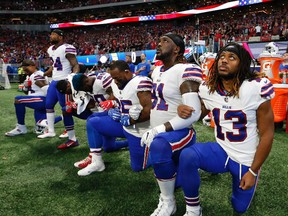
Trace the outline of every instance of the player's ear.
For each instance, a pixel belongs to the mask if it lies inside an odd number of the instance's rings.
[[[179,54],[180,51],[180,47],[178,46],[176,46],[175,50],[174,48],[175,52],[174,50],[175,54]]]

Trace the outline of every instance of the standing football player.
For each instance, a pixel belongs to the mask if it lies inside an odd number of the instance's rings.
[[[201,68],[193,64],[183,64],[185,47],[182,37],[176,34],[168,33],[161,37],[157,47],[156,55],[156,59],[163,61],[163,66],[159,66],[154,69],[152,73],[153,87],[153,100],[150,120],[152,129],[148,130],[142,137],[141,143],[150,149],[150,157],[151,161],[160,191],[159,205],[151,215],[154,216],[168,216],[173,215],[176,211],[176,204],[174,194],[178,161],[180,153],[183,149],[195,143],[196,137],[195,132],[191,124],[199,119],[201,111],[201,106],[198,94],[198,89],[202,79],[202,75]],[[193,105],[194,109],[193,115],[187,119],[180,118],[177,114],[177,106],[183,103]]]
[[[55,116],[54,107],[58,101],[64,111],[65,107],[66,100],[65,95],[61,94],[56,88],[57,82],[60,80],[66,79],[71,72],[78,73],[80,69],[76,57],[76,48],[73,46],[64,42],[64,33],[61,29],[56,29],[52,31],[50,37],[50,41],[53,45],[49,47],[47,52],[52,60],[53,64],[44,75],[52,75],[52,81],[48,89],[46,101],[46,107],[48,127],[48,132],[38,136],[39,138],[55,137],[54,121],[54,117]],[[61,145],[61,149],[63,149],[78,146],[79,144],[76,138],[74,128],[74,123],[73,118],[71,113],[63,112],[63,116],[65,128],[68,134],[68,141]]]
[[[209,71],[208,77],[206,81],[200,85],[199,94],[204,103],[202,108],[203,116],[210,110],[212,114],[215,124],[215,137],[217,142],[197,143],[181,152],[179,170],[182,180],[182,187],[185,195],[186,207],[186,212],[185,216],[198,216],[202,215],[199,197],[200,177],[198,171],[200,169],[213,173],[230,173],[232,177],[232,195],[231,200],[233,208],[237,213],[244,213],[249,207],[255,192],[261,167],[268,156],[272,146],[274,131],[274,127],[273,112],[271,106],[270,101],[274,96],[274,91],[273,86],[267,78],[263,78],[262,74],[250,70],[252,59],[249,53],[240,45],[235,43],[232,43],[227,45],[219,51],[214,63]],[[178,110],[180,116],[184,118],[189,117],[192,109],[186,106],[180,106]]]

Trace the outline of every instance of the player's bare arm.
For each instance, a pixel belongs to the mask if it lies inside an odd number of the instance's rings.
[[[45,70],[44,76],[51,77],[52,76],[53,66],[50,66],[48,70],[46,72]]]
[[[67,55],[66,53],[66,57],[69,61],[72,67],[72,72],[75,73],[79,73],[80,69],[76,56],[73,54],[68,53]]]
[[[257,174],[262,165],[268,156],[272,147],[272,145],[274,134],[274,117],[270,101],[265,101],[267,102],[262,103],[257,110],[257,122],[259,133],[259,139],[260,137],[258,148],[257,148],[253,162],[250,168],[251,170],[246,173],[242,178],[240,183],[240,187],[244,190],[246,190],[252,187],[255,183],[255,177],[252,173],[253,171],[256,175]]]
[[[47,80],[36,80],[35,82],[35,86],[36,85],[41,88],[44,86],[48,85],[49,84],[45,81]]]
[[[109,86],[106,90],[106,92],[109,96],[109,100],[112,94],[113,97],[113,95],[112,88],[110,87]],[[115,99],[115,98],[114,97],[114,99]]]

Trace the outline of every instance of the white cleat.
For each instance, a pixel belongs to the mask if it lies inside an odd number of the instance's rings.
[[[105,165],[103,160],[98,160],[96,161],[95,161],[90,164],[86,167],[80,170],[79,170],[77,174],[80,176],[85,176],[89,175],[94,172],[100,172],[105,170]]]
[[[84,159],[80,161],[74,163],[74,165],[76,168],[80,168],[82,169],[86,167],[90,164],[92,163],[92,156],[90,155],[88,156]]]
[[[46,132],[42,134],[37,136],[37,138],[43,139],[44,138],[49,138],[57,136],[56,135],[54,131],[54,133],[52,132]]]
[[[190,207],[189,210],[188,209],[184,215],[185,216],[202,216],[202,208],[198,206],[199,207],[193,208],[195,207]]]
[[[59,134],[59,138],[62,138],[60,139],[64,138],[68,138],[69,137],[67,131],[65,129],[64,131],[60,136]]]
[[[150,216],[170,216],[176,213],[176,209],[177,211],[176,204],[175,198],[171,198],[169,199],[163,198],[163,197],[160,193],[160,196],[158,206]]]
[[[17,124],[15,129],[14,127],[14,129],[10,131],[5,133],[6,136],[10,136],[11,137],[19,135],[22,135],[27,133],[27,129],[26,126],[21,126],[18,124]]]

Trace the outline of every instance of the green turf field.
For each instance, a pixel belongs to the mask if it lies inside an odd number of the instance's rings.
[[[87,156],[88,151],[84,120],[75,119],[76,134],[81,145],[75,148],[64,151],[60,151],[55,148],[64,141],[57,137],[43,140],[37,139],[33,132],[34,124],[32,109],[26,111],[26,124],[29,130],[28,134],[16,137],[5,137],[4,133],[14,128],[16,123],[15,113],[13,104],[14,96],[22,93],[17,91],[18,84],[13,83],[11,89],[0,91],[0,105],[1,109],[0,116],[0,215],[6,216],[15,215],[23,216],[42,215],[61,215],[130,216],[147,216],[151,214],[158,204],[158,187],[154,178],[152,168],[137,174],[131,171],[129,163],[129,154],[127,148],[117,152],[103,154],[107,170],[101,173],[95,173],[85,177],[79,177],[73,163]],[[255,196],[250,208],[245,215],[262,216],[286,216],[288,211],[287,200],[288,165],[288,136],[283,129],[277,129],[271,153],[263,167]],[[231,189],[231,179],[229,174],[215,175],[201,172],[202,187],[200,192],[204,216],[229,216],[234,214],[230,203]],[[195,127],[197,134],[197,141],[214,141],[213,130],[199,122]],[[182,191],[177,188],[176,195],[178,211],[175,215],[179,216],[185,214],[185,206]],[[56,126],[56,131],[59,136],[64,131],[63,123],[59,122]]]

